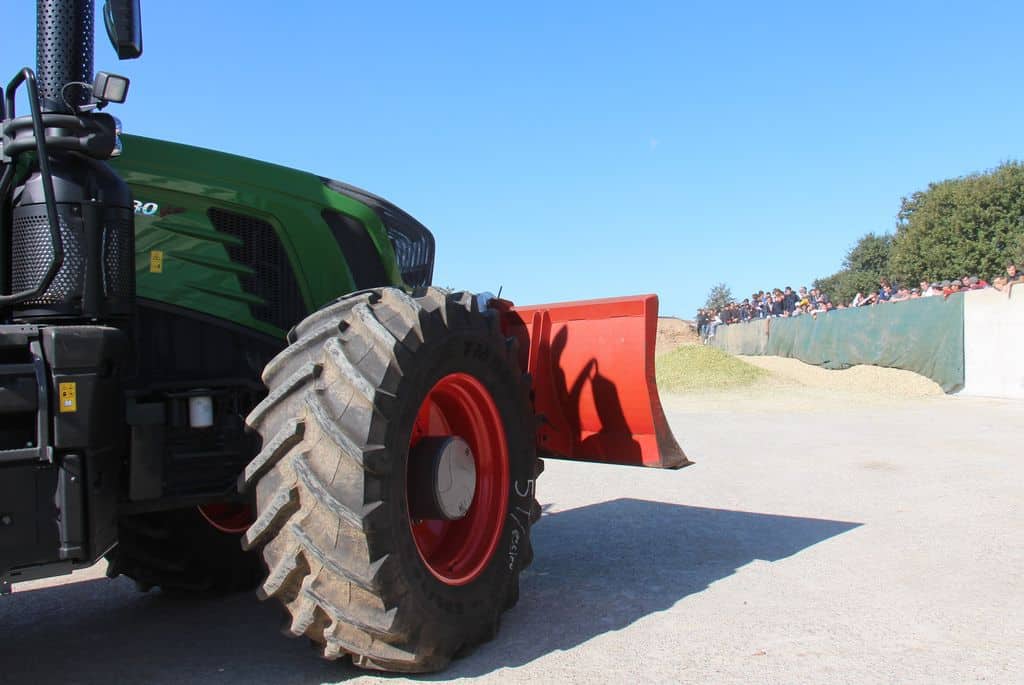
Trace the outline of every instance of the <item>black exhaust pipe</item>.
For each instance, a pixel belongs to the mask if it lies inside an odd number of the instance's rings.
[[[89,89],[71,84],[92,84],[94,51],[95,17],[93,0],[37,0],[37,40],[36,69],[43,112],[70,112],[89,101]]]

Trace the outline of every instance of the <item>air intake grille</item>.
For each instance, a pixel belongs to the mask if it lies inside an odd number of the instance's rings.
[[[106,314],[127,313],[135,291],[133,222],[130,208],[106,208],[102,216],[103,224],[100,234],[100,275],[103,283],[97,283],[97,289],[102,288],[101,298],[105,301],[101,306]],[[57,204],[64,259],[51,284],[42,294],[18,304],[20,308],[30,307],[63,308],[65,314],[80,306],[86,286],[87,243],[79,205]],[[11,278],[12,293],[31,290],[40,284],[52,260],[53,253],[45,205],[27,205],[13,209],[11,244],[12,273]]]
[[[242,245],[226,245],[231,261],[251,268],[256,274],[239,277],[244,291],[263,300],[263,304],[250,304],[250,310],[254,318],[286,331],[304,318],[307,312],[292,266],[272,225],[259,218],[211,207],[208,216],[216,229],[240,239]]]
[[[13,227],[11,239],[12,279],[12,292],[19,292],[36,287],[42,280],[53,257],[53,253],[46,210],[43,205],[34,205],[22,208],[16,208],[13,213]],[[84,278],[85,258],[81,223],[81,219],[69,215],[69,205],[57,205],[64,256],[63,263],[46,292],[22,304],[42,305],[65,304],[81,300]]]
[[[102,241],[104,293],[108,297],[132,297],[135,291],[135,275],[133,270],[134,252],[133,217],[130,209],[111,208],[105,212],[105,224]]]

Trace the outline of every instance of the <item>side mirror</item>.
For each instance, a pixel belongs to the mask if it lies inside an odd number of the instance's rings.
[[[140,0],[106,0],[103,9],[104,24],[110,41],[120,59],[131,59],[138,58],[143,53]]]

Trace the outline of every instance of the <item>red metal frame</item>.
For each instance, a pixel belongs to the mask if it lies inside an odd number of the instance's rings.
[[[214,528],[224,533],[231,534],[244,533],[255,520],[252,508],[247,504],[232,502],[218,502],[199,506],[198,510],[205,520]]]
[[[542,419],[537,438],[538,447],[545,455],[575,460],[663,468],[679,468],[690,464],[668,426],[657,391],[654,362],[658,303],[657,295],[636,296],[520,307],[499,299],[491,303],[501,309],[504,334],[517,337],[520,344],[520,366],[533,377],[534,409]]]

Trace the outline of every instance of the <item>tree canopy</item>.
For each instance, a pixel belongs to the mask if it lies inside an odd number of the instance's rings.
[[[730,288],[723,282],[715,285],[710,289],[704,308],[721,309],[733,302],[733,299]]]
[[[885,278],[912,287],[922,280],[935,281],[975,275],[988,280],[1003,272],[1007,263],[1024,261],[1024,163],[1007,162],[988,172],[932,183],[927,189],[902,198],[895,235],[869,233],[859,239],[847,254],[841,271],[815,281],[816,285],[837,301],[849,301],[857,293],[876,289],[880,278]]]
[[[989,281],[1003,272],[1008,263],[1024,264],[1024,164],[1010,160],[987,172],[931,183],[926,189],[902,198],[894,234],[870,232],[864,235],[849,249],[838,272],[814,281],[814,285],[829,295],[835,303],[848,302],[859,292],[866,293],[876,290],[883,277],[896,284],[914,287],[922,280],[937,281],[975,275]],[[705,307],[720,308],[732,301],[731,291],[723,282],[711,288]]]
[[[975,274],[989,280],[1003,271],[1008,261],[1024,259],[1024,165],[1018,162],[1007,162],[988,172],[930,184],[927,189],[903,198],[898,216],[897,231],[891,257],[892,272],[896,278],[908,281],[919,279],[936,280]]]
[[[826,293],[836,302],[849,302],[858,292],[865,293],[877,290],[881,278],[890,278],[890,260],[894,239],[893,235],[869,233],[860,238],[847,253],[843,261],[841,270],[830,276],[818,279],[814,282],[814,286]]]

